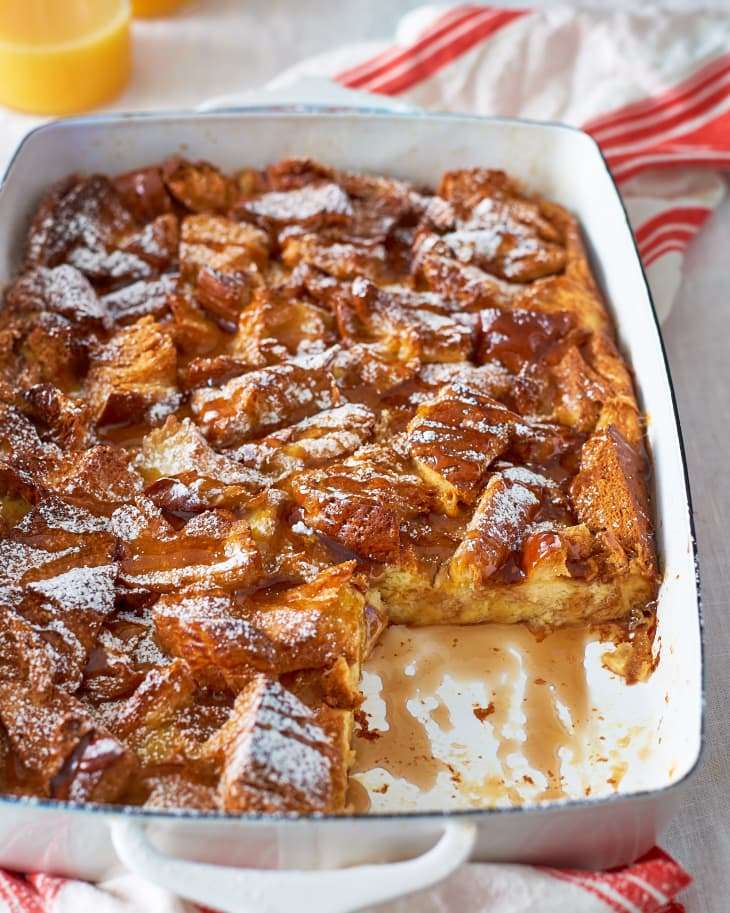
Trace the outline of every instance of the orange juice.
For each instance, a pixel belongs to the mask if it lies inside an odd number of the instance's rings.
[[[130,70],[129,0],[0,0],[0,103],[25,111],[44,114],[68,114],[100,105],[122,89],[128,79]]]
[[[133,14],[137,17],[151,17],[160,16],[172,12],[182,4],[185,0],[132,0]]]

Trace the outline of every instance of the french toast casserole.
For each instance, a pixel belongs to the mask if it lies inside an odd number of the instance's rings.
[[[650,643],[659,578],[648,495],[644,424],[575,220],[564,208],[529,193],[504,173],[479,168],[444,173],[436,192],[386,177],[343,172],[303,158],[225,175],[211,164],[174,159],[119,176],[72,176],[50,189],[31,222],[20,272],[5,293],[0,326],[0,575],[2,650],[0,685],[0,792],[68,800],[247,812],[328,812],[344,810],[361,666],[386,624],[525,623],[539,635],[561,625],[593,625],[624,641],[612,656],[615,669],[630,679],[641,674],[635,646]]]

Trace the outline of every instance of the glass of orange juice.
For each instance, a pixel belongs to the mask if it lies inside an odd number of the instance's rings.
[[[137,17],[152,17],[161,16],[176,10],[186,0],[132,0],[133,15]]]
[[[115,95],[127,82],[130,71],[130,0],[0,0],[0,103],[25,111],[43,114],[68,114],[97,106]]]

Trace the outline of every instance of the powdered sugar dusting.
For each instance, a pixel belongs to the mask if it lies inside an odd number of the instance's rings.
[[[222,786],[224,801],[229,806],[236,803],[240,792],[250,788],[265,792],[267,805],[278,807],[300,807],[304,810],[325,810],[329,802],[332,773],[331,749],[327,735],[315,721],[312,711],[277,682],[259,675],[239,698],[230,721],[235,727],[227,752],[227,763]]]

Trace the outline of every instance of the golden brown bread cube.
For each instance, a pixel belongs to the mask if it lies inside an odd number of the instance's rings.
[[[346,194],[351,211],[347,213],[348,218],[341,220],[341,235],[362,238],[383,238],[400,222],[415,222],[423,211],[426,200],[416,189],[406,182],[383,176],[336,170],[310,159],[300,158],[291,158],[270,166],[266,170],[266,177],[269,187],[276,191],[289,191],[316,186],[338,186]]]
[[[381,239],[356,238],[343,240],[330,238],[321,233],[284,232],[280,238],[282,260],[287,267],[294,268],[303,264],[311,266],[340,280],[351,280],[363,275],[374,282],[387,279],[391,273],[386,245]]]
[[[566,254],[565,266],[562,273],[537,280],[522,287],[515,302],[517,306],[546,312],[565,311],[570,312],[579,328],[598,335],[612,334],[612,327],[599,290],[594,279],[583,241],[580,227],[575,219],[563,208],[543,201],[543,208],[550,213],[551,220],[559,226],[564,242]]]
[[[236,335],[231,344],[231,353],[255,368],[284,361],[290,357],[325,350],[335,341],[332,316],[320,307],[288,295],[278,294],[269,289],[260,289],[254,295],[250,306],[241,314]]]
[[[68,254],[68,262],[80,271],[102,292],[127,283],[154,278],[159,274],[159,268],[137,254],[133,249],[125,251],[124,247],[129,240],[131,247],[153,243],[156,255],[152,258],[165,261],[165,255],[170,253],[169,242],[165,250],[159,246],[159,241],[152,242],[144,237],[140,238],[136,232],[131,235],[125,235],[119,239],[118,246],[108,252],[102,250],[83,247],[76,248]]]
[[[329,709],[319,712],[310,708],[274,679],[258,674],[238,697],[229,720],[210,742],[208,749],[211,754],[220,757],[223,768],[219,788],[220,802],[226,811],[272,812],[293,811],[305,813],[337,811],[344,806],[349,750],[349,715]]]
[[[351,706],[359,700],[357,688],[360,664],[367,642],[367,626],[364,609],[365,599],[362,592],[353,582],[354,563],[349,562],[324,570],[311,581],[282,591],[248,598],[218,595],[181,597],[171,594],[163,597],[153,609],[157,639],[168,652],[184,659],[200,683],[238,692],[257,671],[275,675],[303,670],[327,671],[341,661],[346,662],[347,681],[335,690],[324,689],[331,701]]]
[[[604,430],[596,433],[583,445],[579,471],[572,481],[570,492],[577,516],[594,532],[602,531],[612,534],[631,558],[635,558],[648,575],[656,575],[656,570],[650,513],[644,478],[645,468],[640,454],[626,442],[615,427],[610,426]]]
[[[462,263],[472,264],[505,280],[516,282],[526,282],[560,272],[565,265],[566,255],[560,232],[540,203],[521,194],[516,184],[501,173],[478,169],[444,174],[439,189],[441,197],[454,204],[453,229],[442,236],[455,258]]]
[[[480,311],[480,328],[477,361],[481,363],[496,359],[512,372],[516,374],[525,363],[541,360],[547,356],[553,348],[574,329],[573,315],[563,312],[547,313],[514,308],[508,310],[491,308]]]
[[[153,166],[136,170],[120,175],[114,179],[114,187],[124,206],[134,217],[138,222],[145,223],[172,210],[172,201],[163,182],[162,170],[158,167]]]
[[[123,790],[136,765],[132,753],[95,721],[83,704],[60,689],[51,687],[39,701],[27,684],[16,681],[0,681],[0,717],[18,757],[33,779],[35,787],[41,794],[55,798],[85,801],[113,802]]]
[[[185,216],[181,223],[181,242],[206,245],[215,250],[224,250],[231,247],[242,248],[254,260],[264,261],[268,253],[269,243],[266,233],[246,223],[239,222],[229,218],[208,213]]]
[[[337,173],[337,179],[349,195],[353,208],[352,231],[356,236],[392,239],[395,232],[399,226],[407,227],[416,225],[426,206],[429,198],[408,182],[380,175],[344,171]]]
[[[441,176],[437,191],[438,197],[449,202],[463,212],[468,213],[482,200],[487,197],[501,199],[519,194],[519,184],[503,170],[475,167],[466,169],[457,169],[446,172]]]
[[[65,459],[57,461],[46,473],[44,481],[47,486],[63,497],[80,501],[96,512],[111,514],[117,505],[129,502],[142,493],[143,481],[141,477],[130,464],[129,456],[123,451],[108,444],[98,444],[90,448]]]
[[[54,649],[34,626],[15,610],[22,595],[21,588],[3,581],[0,585],[0,677],[5,682],[19,681],[27,683],[32,698],[37,701],[42,700],[54,685],[65,686],[65,680],[61,663]],[[76,681],[72,683],[72,689],[79,685]]]
[[[338,327],[343,338],[352,342],[378,342],[386,353],[402,361],[418,358],[423,362],[456,362],[468,359],[474,346],[476,326],[471,320],[461,320],[429,310],[404,307],[398,300],[402,297],[380,289],[366,279],[358,278],[340,296],[337,303]]]
[[[232,187],[229,180],[215,167],[207,162],[199,161],[194,163],[178,158],[171,158],[162,165],[162,175],[167,189],[171,195],[188,209],[194,212],[220,211],[226,208],[230,200]]]
[[[175,659],[165,667],[150,670],[140,684],[114,715],[114,731],[133,744],[142,743],[151,730],[158,730],[173,720],[178,710],[190,704],[195,690],[195,683],[187,663],[179,659]]]
[[[63,462],[63,455],[58,447],[42,441],[33,423],[14,406],[0,402],[0,490],[3,496],[21,498],[28,504],[37,498],[49,473],[58,468]]]
[[[251,365],[240,359],[227,355],[216,355],[211,357],[201,356],[193,357],[178,373],[180,387],[187,392],[191,391],[196,388],[205,386],[216,387],[221,386],[229,380],[246,372],[251,369]]]
[[[152,423],[157,423],[177,408],[181,398],[177,386],[177,353],[170,335],[150,317],[146,317],[131,326],[119,330],[110,341],[94,358],[86,382],[89,397],[98,424],[137,421],[145,417]]]
[[[538,512],[542,493],[539,477],[529,478],[524,482],[497,472],[491,476],[477,505],[462,542],[444,569],[453,582],[476,589],[480,588],[504,565],[511,553],[520,549],[529,524]]]
[[[191,402],[193,414],[210,442],[217,447],[231,447],[336,405],[340,398],[325,358],[321,356],[307,356],[282,365],[273,366],[250,372],[229,381],[220,389],[198,389],[193,392]]]
[[[113,612],[115,601],[114,586],[118,569],[116,564],[106,564],[97,566],[72,567],[67,571],[27,582],[27,591],[30,597],[38,597],[40,605],[35,612],[30,606],[24,607],[26,612],[34,614],[39,620],[43,619],[48,628],[62,636],[72,634],[85,655],[91,650],[105,618]]]
[[[309,183],[301,187],[280,191],[271,191],[249,200],[242,201],[236,208],[237,215],[243,218],[247,218],[272,231],[276,231],[286,226],[294,225],[309,229],[317,229],[330,225],[344,224],[352,214],[352,207],[347,194],[337,183],[323,181]]]
[[[586,355],[595,371],[602,379],[610,395],[604,399],[595,430],[601,430],[613,424],[625,439],[634,447],[643,448],[644,426],[637,404],[631,375],[612,338],[605,332],[591,334],[585,346]]]
[[[252,529],[252,534],[261,553],[267,577],[271,580],[292,583],[312,581],[321,571],[331,566],[333,560],[339,560],[332,553],[329,543],[314,530],[299,520],[300,511],[289,495],[281,489],[272,487],[267,489],[247,502],[243,515]],[[280,483],[286,486],[286,478]],[[283,474],[289,473],[289,468]]]
[[[197,302],[191,290],[179,284],[177,290],[168,298],[168,305],[173,319],[167,326],[178,351],[185,356],[208,356],[216,351],[229,336]]]
[[[256,446],[272,448],[279,454],[283,454],[287,459],[291,469],[310,468],[349,455],[371,439],[375,431],[376,416],[367,406],[356,403],[347,403],[332,409],[324,410],[311,417],[266,436]]]
[[[54,267],[64,262],[77,268],[95,282],[106,287],[149,277],[154,271],[146,261],[135,254],[121,249],[121,241],[136,229],[133,217],[125,207],[110,180],[102,175],[94,175],[84,178],[73,178],[56,187],[41,204],[32,225],[26,255],[26,265]]]
[[[0,543],[0,586],[4,594],[1,601],[12,613],[9,618],[19,617],[9,630],[14,640],[23,633],[25,648],[36,650],[39,635],[52,668],[52,680],[70,692],[75,691],[81,681],[86,663],[105,620],[115,609],[115,581],[118,568],[112,561],[115,543],[106,518],[95,517],[83,508],[69,504],[54,496],[47,496],[27,512]],[[24,619],[32,627],[22,632]]]
[[[448,514],[456,513],[459,502],[470,504],[475,501],[490,465],[509,446],[515,422],[520,421],[518,416],[508,410],[499,402],[464,385],[452,384],[442,388],[435,399],[422,403],[408,426],[405,445],[424,481],[438,492],[440,507]]]
[[[8,290],[6,302],[10,309],[20,313],[46,313],[55,315],[79,330],[89,332],[99,331],[108,328],[110,321],[92,285],[79,270],[67,264],[61,264],[52,268],[39,266],[21,275]]]
[[[50,314],[43,313],[26,325],[27,333],[17,347],[19,356],[18,365],[22,370],[15,379],[20,387],[51,381],[65,391],[75,390],[88,365],[89,343],[93,338],[90,334],[86,339],[79,338],[77,331],[65,321]]]
[[[325,464],[337,458],[344,458],[372,439],[375,429],[376,417],[367,406],[357,403],[347,403],[332,409],[326,409],[300,421],[272,433],[254,442],[244,444],[230,452],[242,467],[270,483],[284,485],[287,478],[296,472]]]
[[[278,241],[282,249],[282,259],[289,267],[306,264],[340,279],[352,279],[358,276],[366,276],[375,281],[393,279],[407,264],[410,235],[423,209],[425,199],[406,183],[379,176],[364,175],[293,163],[291,170],[287,166],[281,174],[268,175],[273,187],[286,187],[288,193],[268,194],[279,205],[289,199],[298,202],[299,217],[295,222],[292,215],[287,226],[279,231]],[[281,228],[288,213],[282,210],[279,221],[269,222],[271,228]],[[257,200],[248,200],[243,205],[253,209],[259,204]]]
[[[57,387],[49,383],[39,383],[31,386],[24,390],[21,397],[22,407],[25,413],[46,429],[45,439],[65,450],[77,451],[86,449],[92,446],[94,442],[91,429],[92,413],[85,402],[76,400],[65,394]]]
[[[175,592],[208,592],[214,589],[243,587],[253,584],[262,574],[261,558],[247,523],[222,510],[206,510],[197,514],[179,530],[174,529],[150,503],[146,502],[139,507],[130,505],[117,509],[112,516],[112,526],[119,540],[120,569],[119,579],[126,587],[147,589],[156,593]]]
[[[145,436],[136,459],[136,466],[149,484],[161,479],[177,478],[186,483],[196,482],[196,492],[203,503],[223,505],[228,502],[236,503],[246,496],[262,490],[267,484],[267,478],[257,471],[213,450],[201,432],[190,419],[186,418],[181,421],[170,415],[163,426],[152,430]]]
[[[164,275],[150,279],[141,279],[108,292],[99,299],[110,320],[117,326],[125,326],[142,317],[164,317],[169,313],[170,299],[176,290],[178,277],[177,273],[165,273]]]
[[[459,362],[443,364],[429,364],[421,365],[418,371],[418,380],[423,389],[416,392],[414,401],[422,402],[435,396],[441,388],[455,384],[469,388],[478,394],[502,401],[508,398],[513,385],[514,378],[510,374],[499,362],[492,361],[478,366],[469,362]]]
[[[238,613],[231,597],[224,595],[199,595],[185,596],[171,595],[162,597],[156,604],[153,611],[157,640],[166,653],[183,658],[195,677],[201,684],[220,689],[228,689],[236,693],[249,681],[256,668],[253,661],[263,664],[268,660],[272,666],[275,649],[264,635],[253,628],[243,613]]]
[[[83,671],[83,680],[82,687],[92,703],[109,702],[129,697],[145,677],[145,673],[135,666],[132,647],[116,636],[105,626],[101,631],[95,645],[91,651]]]
[[[254,190],[260,190],[266,187],[278,191],[285,191],[297,189],[313,183],[318,183],[331,180],[335,174],[335,169],[313,159],[301,156],[293,156],[267,165],[260,183],[256,183]]]
[[[181,222],[180,261],[182,272],[189,278],[194,279],[200,269],[207,267],[226,273],[234,273],[238,270],[245,271],[252,266],[261,265],[266,261],[269,251],[269,240],[267,234],[254,226],[220,216],[207,214],[187,215]]]
[[[167,271],[178,265],[179,224],[176,216],[171,213],[166,213],[157,217],[143,227],[129,232],[122,236],[118,242],[119,251],[133,255],[152,269],[146,270],[142,267],[134,273],[124,278],[128,280],[150,278],[153,274]]]
[[[520,292],[518,288],[470,263],[464,263],[455,257],[441,236],[425,229],[419,229],[414,244],[412,267],[416,280],[448,300],[458,301],[467,312],[492,307],[508,307]]]
[[[304,520],[307,525],[334,540],[354,555],[380,560],[395,556],[399,552],[401,525],[404,519],[432,509],[437,501],[434,494],[425,488],[421,479],[409,470],[407,463],[390,448],[371,445],[362,448],[345,461],[295,475],[288,483],[294,500],[304,508]]]
[[[209,266],[203,266],[196,275],[195,292],[198,303],[212,316],[231,325],[235,324],[242,310],[250,301],[254,284],[252,277],[244,270],[234,270],[229,272]]]
[[[584,432],[589,432],[595,427],[602,405],[610,396],[609,388],[605,382],[586,362],[576,346],[570,346],[558,363],[552,367],[551,371],[559,391],[559,396],[554,411],[554,420]]]
[[[415,361],[406,363],[384,357],[375,345],[356,344],[346,348],[335,346],[330,363],[330,368],[339,389],[343,391],[348,400],[365,402],[382,396],[415,376],[419,363]]]

